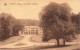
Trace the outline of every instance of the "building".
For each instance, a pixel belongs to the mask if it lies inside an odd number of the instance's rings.
[[[24,29],[24,34],[34,34],[38,35],[39,34],[43,34],[43,30],[38,26],[25,26]]]

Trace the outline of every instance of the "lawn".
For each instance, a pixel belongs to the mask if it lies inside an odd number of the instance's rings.
[[[23,36],[13,36],[3,41],[0,41],[0,45],[5,45],[6,44],[13,43],[22,39],[23,39]]]
[[[42,41],[42,35],[34,35],[30,37],[29,40],[29,41],[34,42],[36,42],[41,43]],[[77,38],[72,41],[75,42],[80,42],[80,37],[79,39],[80,35],[77,35]],[[53,39],[47,42],[51,43],[55,43],[56,41],[57,40]]]
[[[34,41],[37,42],[41,43],[42,42],[43,44],[41,46],[37,46],[37,45],[29,47],[19,48],[4,48],[0,49],[1,50],[80,50],[80,44],[77,43],[72,45],[70,44],[65,45],[67,46],[61,46],[57,47],[56,45],[45,45],[41,40],[42,40],[42,35],[35,35],[31,36],[28,40],[34,42]],[[75,40],[73,40],[77,42],[78,41],[79,43],[80,40],[78,39],[80,39],[78,35],[78,38]],[[16,45],[25,45],[21,43],[19,44]],[[54,40],[49,41],[52,43]]]
[[[52,45],[50,46],[37,46],[33,47],[35,46],[31,47],[20,48],[16,48],[8,49],[10,48],[6,49],[7,48],[0,49],[1,50],[80,50],[80,45],[70,45],[62,46],[58,47],[54,45],[55,46]]]

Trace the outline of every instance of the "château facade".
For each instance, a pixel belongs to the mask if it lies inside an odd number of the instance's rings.
[[[43,34],[43,30],[38,26],[25,26],[24,29],[23,34],[34,34],[38,35],[39,34]]]

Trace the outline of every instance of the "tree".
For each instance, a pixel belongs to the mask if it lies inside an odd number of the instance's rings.
[[[22,31],[24,27],[24,25],[20,22],[17,20],[14,25],[13,28],[13,35],[15,36],[19,35],[19,31]]]
[[[14,19],[11,15],[5,13],[1,13],[3,14],[0,14],[0,35],[1,33],[0,39],[3,40],[4,40],[10,37],[11,32],[12,33],[11,29],[12,31],[12,27]]]
[[[80,21],[79,23],[80,19],[80,12],[77,14],[72,13],[71,17],[72,23],[74,23],[75,24],[77,29],[76,28],[76,33],[79,34],[80,34]]]
[[[75,37],[75,26],[71,21],[71,10],[70,6],[66,3],[59,4],[57,3],[51,2],[51,3],[44,7],[40,13],[40,26],[42,27],[44,35],[43,33],[43,41],[48,41],[52,39],[56,39],[58,47],[60,44],[59,43],[59,39],[63,39],[63,45],[65,45],[65,41],[68,39],[66,38],[71,39],[74,37]]]
[[[16,18],[13,17],[12,15],[6,13],[2,13],[0,14],[0,40],[4,40],[10,37],[10,36],[13,36],[15,33],[13,29],[15,29],[19,31],[21,29],[21,24],[19,24],[19,22],[17,22]],[[17,26],[17,23],[19,26]],[[16,26],[16,27],[15,26]],[[18,29],[17,29],[18,28]],[[20,28],[20,29],[19,29]],[[19,29],[19,30],[18,29]]]

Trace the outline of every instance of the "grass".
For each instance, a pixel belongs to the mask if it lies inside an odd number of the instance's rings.
[[[75,50],[80,50],[80,48],[75,48],[77,49],[72,49]]]
[[[34,42],[42,42],[42,35],[33,35],[35,36],[31,36],[29,39],[29,41]]]
[[[34,42],[36,42],[41,43],[42,41],[42,35],[33,35],[35,36],[31,36],[29,39],[29,41]],[[80,42],[80,37],[79,39],[80,35],[77,35],[77,39],[74,39],[73,42]],[[51,43],[56,42],[56,41],[57,40],[53,39],[49,41],[47,41]]]
[[[64,46],[60,45],[62,46],[50,45],[49,46],[47,45],[45,46],[37,46],[33,47],[35,46],[21,48],[22,47],[18,48],[3,48],[0,50],[80,50],[80,45],[68,45]]]
[[[14,36],[12,37],[11,37],[3,41],[0,41],[0,45],[4,45],[8,44],[13,43],[22,39],[23,39],[23,36]]]
[[[23,43],[19,43],[14,46],[17,46],[26,45]]]
[[[62,46],[51,45],[47,46],[49,45],[41,46],[37,46],[33,47],[35,46],[29,47],[20,48],[16,48],[8,49],[10,48],[6,49],[4,48],[0,50],[80,50],[80,45],[78,44],[74,45],[70,45]],[[43,42],[41,41],[42,37],[41,39],[42,35],[35,35],[33,36],[29,39],[29,40],[33,42],[35,41],[36,42]],[[19,46],[21,45],[25,45],[22,43],[18,43],[20,44],[15,44]],[[80,41],[80,40],[76,39],[79,41]],[[79,39],[80,39],[80,38],[79,37]],[[53,40],[52,41],[53,43]],[[75,41],[76,41],[76,40],[75,39]]]
[[[31,36],[29,39],[30,42],[35,42],[39,43],[43,42],[42,39],[42,35],[33,35],[35,36]],[[51,43],[56,42],[56,40],[55,39],[53,39],[47,42]]]
[[[58,46],[54,45],[55,46],[52,45],[50,46],[40,46],[30,47],[18,48],[7,49],[3,48],[2,50],[69,50],[67,49],[71,47],[71,45],[62,46]]]

